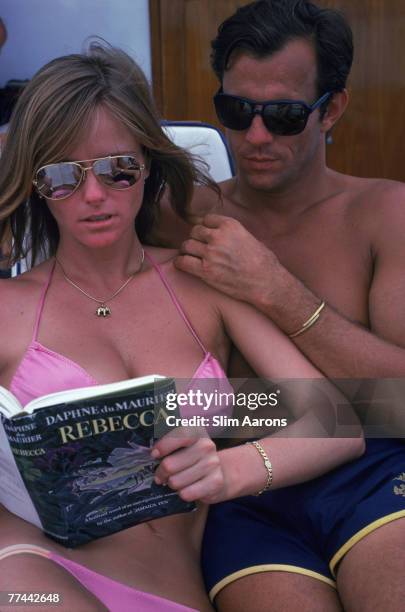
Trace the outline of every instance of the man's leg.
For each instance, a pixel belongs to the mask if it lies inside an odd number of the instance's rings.
[[[215,603],[219,612],[298,612],[342,612],[342,607],[335,589],[322,581],[302,575],[288,572],[272,571],[254,574],[241,578],[224,587],[217,595]]]
[[[345,556],[340,563],[337,575],[337,584],[339,594],[346,612],[397,612],[404,609],[405,595],[404,569],[405,565],[405,517],[383,525],[369,534],[355,545]]]

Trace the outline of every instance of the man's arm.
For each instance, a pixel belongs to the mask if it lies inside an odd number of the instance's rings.
[[[370,331],[358,324],[349,320],[329,305],[324,308],[317,322],[304,333],[293,340],[306,356],[322,371],[331,378],[366,378],[401,377],[405,375],[405,273],[405,206],[391,202],[380,213],[380,222],[375,222],[374,251],[375,268],[369,293]],[[250,303],[268,316],[287,334],[297,331],[318,307],[322,296],[317,296],[297,278],[281,265],[274,253],[257,240],[239,223],[233,219],[216,215],[207,215],[203,224],[194,227],[190,237],[183,245],[183,255],[177,258],[176,265],[181,269],[196,275],[209,284],[232,296]]]

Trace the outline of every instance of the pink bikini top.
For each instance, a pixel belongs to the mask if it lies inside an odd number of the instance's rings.
[[[47,281],[43,287],[38,305],[32,339],[14,375],[10,385],[10,390],[19,400],[23,406],[33,399],[53,392],[100,384],[78,364],[66,357],[44,346],[37,340],[40,322],[45,300],[46,294],[50,284],[55,266],[55,262],[50,271]],[[192,383],[196,384],[197,379],[216,379],[218,392],[229,393],[233,391],[219,362],[207,351],[186,315],[158,264],[147,254],[148,259],[160,277],[172,300],[174,305],[195,339],[203,351],[204,357],[192,378]],[[182,413],[185,416],[189,416],[187,407]],[[217,411],[210,410],[210,415]]]

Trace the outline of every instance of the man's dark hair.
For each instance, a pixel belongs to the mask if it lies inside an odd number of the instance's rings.
[[[307,39],[313,43],[317,58],[318,78],[317,87],[319,96],[329,91],[334,92],[343,90],[351,67],[353,56],[353,45],[351,29],[343,15],[336,10],[318,7],[308,0],[258,0],[240,8],[220,25],[217,36],[212,42],[211,64],[221,84],[224,73],[228,68],[231,54],[236,50],[243,50],[257,58],[269,56],[283,48],[289,41],[299,38]]]

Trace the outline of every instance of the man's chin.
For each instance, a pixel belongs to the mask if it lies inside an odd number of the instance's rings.
[[[271,192],[275,192],[280,190],[285,182],[281,176],[277,176],[269,174],[260,174],[256,173],[254,174],[250,174],[245,177],[247,185],[252,189],[256,191]]]

